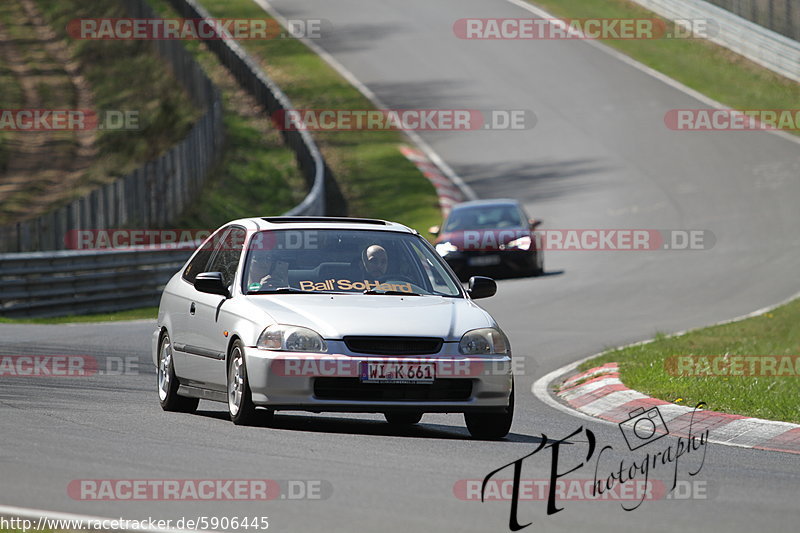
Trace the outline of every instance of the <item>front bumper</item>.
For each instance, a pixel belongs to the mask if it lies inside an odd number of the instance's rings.
[[[274,409],[319,412],[381,412],[404,411],[446,412],[502,411],[508,405],[512,384],[511,355],[478,357],[442,355],[412,356],[392,356],[329,354],[312,354],[276,352],[247,347],[245,353],[248,379],[254,404]],[[359,376],[361,362],[423,362],[436,364],[436,377],[433,384],[392,384],[362,383]]]
[[[535,267],[537,251],[505,250],[458,251],[450,252],[443,258],[457,274],[469,272],[482,272],[503,270],[518,273],[528,273]],[[497,258],[495,263],[487,263],[492,258]]]

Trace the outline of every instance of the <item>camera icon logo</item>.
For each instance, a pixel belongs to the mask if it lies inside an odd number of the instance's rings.
[[[669,434],[669,431],[660,412],[656,407],[646,410],[642,407],[634,410],[629,413],[629,418],[619,423],[619,427],[628,446],[631,451],[635,450],[645,445]]]

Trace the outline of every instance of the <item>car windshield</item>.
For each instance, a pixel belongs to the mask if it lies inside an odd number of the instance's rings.
[[[243,276],[243,291],[247,294],[320,292],[327,293],[363,293],[379,295],[432,295],[459,297],[463,294],[458,280],[454,278],[441,259],[419,235],[384,231],[334,229],[265,230],[254,234],[248,247]]]
[[[525,227],[527,224],[520,211],[515,205],[487,205],[483,206],[467,207],[453,210],[445,223],[443,232],[448,232],[468,230],[515,228]]]

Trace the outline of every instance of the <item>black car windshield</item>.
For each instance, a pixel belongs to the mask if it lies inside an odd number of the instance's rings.
[[[509,204],[500,205],[483,205],[471,207],[456,208],[451,213],[444,225],[443,232],[448,232],[468,230],[515,228],[527,227],[527,222],[517,206]]]
[[[333,229],[289,229],[258,232],[252,236],[246,255],[243,276],[243,291],[248,294],[321,292],[328,293],[364,293],[372,295],[433,295],[459,297],[463,295],[459,281],[453,277],[441,259],[419,235],[384,231]]]

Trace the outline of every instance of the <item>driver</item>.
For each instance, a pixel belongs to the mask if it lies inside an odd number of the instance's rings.
[[[362,260],[364,272],[368,278],[377,280],[384,276],[388,269],[388,255],[384,247],[374,244],[367,247],[362,254]]]
[[[280,261],[274,261],[271,254],[265,254],[253,253],[251,259],[249,271],[249,277],[248,290],[256,290],[277,288],[286,286],[288,282],[288,264]]]

